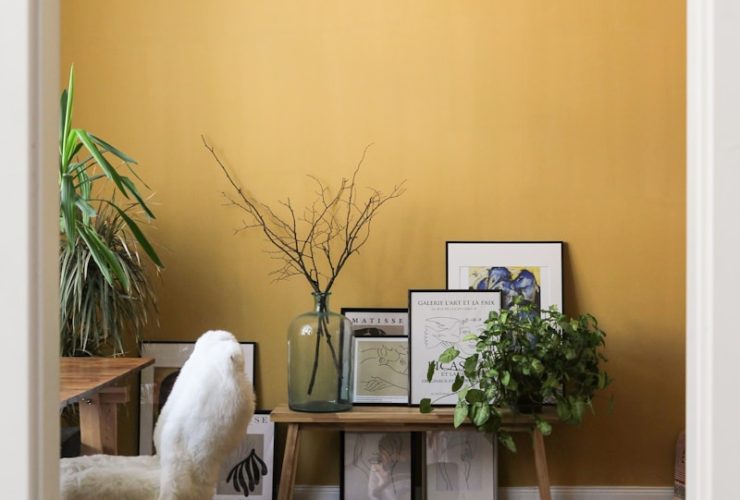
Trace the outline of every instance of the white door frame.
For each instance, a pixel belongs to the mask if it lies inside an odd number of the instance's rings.
[[[4,457],[0,473],[2,497],[12,499],[58,499],[59,416],[58,407],[58,206],[57,169],[59,53],[59,0],[14,0],[3,4],[3,14],[0,19],[0,66],[3,75],[0,79],[0,143],[2,147],[2,193],[0,197],[0,328],[3,346],[0,364],[0,384],[3,403],[0,419],[2,424]]]
[[[740,135],[740,4],[737,0],[687,0],[687,326],[687,498],[694,500],[721,500],[737,497],[737,454],[740,449],[740,396],[737,391],[740,362],[740,331],[737,327],[738,287],[740,279]]]

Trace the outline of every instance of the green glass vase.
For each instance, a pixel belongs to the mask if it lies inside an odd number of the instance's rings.
[[[290,324],[288,332],[288,400],[290,408],[297,411],[312,412],[337,412],[351,410],[352,358],[351,360],[352,332],[350,321],[340,314],[332,312],[329,308],[329,293],[313,293],[314,309],[298,316]]]

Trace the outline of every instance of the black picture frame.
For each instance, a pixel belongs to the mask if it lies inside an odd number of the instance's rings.
[[[446,288],[451,289],[469,288],[476,272],[471,270],[466,281],[462,276],[464,268],[488,268],[492,270],[496,268],[506,269],[512,275],[500,277],[502,281],[515,281],[522,276],[522,271],[528,271],[534,274],[540,288],[537,304],[541,309],[546,309],[553,305],[557,306],[560,311],[564,311],[564,288],[563,269],[565,242],[554,240],[545,240],[541,241],[447,241],[445,254],[446,268]],[[491,289],[503,291],[502,307],[507,308],[515,292],[507,293],[512,287],[504,287],[496,282]],[[514,272],[519,273],[515,277]]]
[[[408,308],[380,308],[358,307],[342,307],[340,313],[348,318],[353,325],[353,334],[361,336],[408,336]],[[394,323],[391,330],[385,331],[383,329],[384,324],[381,319],[382,315],[387,315],[397,320],[404,320],[404,325],[399,325]],[[381,331],[369,331],[367,332],[359,331],[354,327],[358,322],[362,321],[363,317],[369,317],[373,322],[358,323],[365,328],[371,329],[374,328]]]

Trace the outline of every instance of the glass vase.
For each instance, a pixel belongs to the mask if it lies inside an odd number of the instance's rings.
[[[348,319],[341,315],[330,311],[328,301],[330,293],[313,293],[314,309],[298,316],[290,324],[288,334],[288,400],[290,408],[297,411],[312,412],[337,412],[351,409],[351,341],[352,333],[351,324]]]

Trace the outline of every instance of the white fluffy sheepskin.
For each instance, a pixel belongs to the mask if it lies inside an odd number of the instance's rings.
[[[190,357],[183,366],[170,395],[159,417],[154,433],[154,440],[158,456],[122,457],[99,455],[61,460],[61,488],[63,500],[209,500],[213,497],[222,461],[239,443],[254,412],[254,398],[251,383],[244,373],[244,360],[240,345],[230,333],[223,331],[208,331],[199,338]]]

